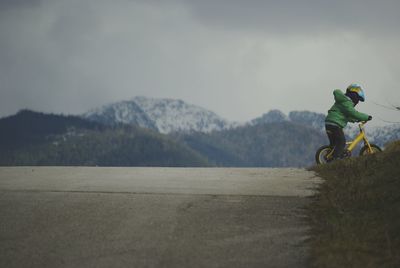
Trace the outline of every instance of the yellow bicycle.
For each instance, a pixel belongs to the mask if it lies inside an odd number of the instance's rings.
[[[361,141],[364,141],[364,145],[361,149],[359,153],[360,156],[364,155],[373,154],[377,152],[381,152],[382,150],[378,145],[370,143],[367,139],[365,131],[364,126],[366,122],[359,123],[359,128],[360,132],[356,138],[352,141],[346,142],[346,147],[344,151],[344,157],[351,157],[352,152]],[[333,149],[328,145],[324,145],[317,150],[315,157],[317,164],[324,164],[329,162],[333,160]]]

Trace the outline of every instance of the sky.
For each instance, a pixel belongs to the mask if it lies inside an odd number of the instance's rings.
[[[400,105],[400,15],[400,0],[371,1],[367,0],[240,0],[0,0],[0,117],[11,115],[22,109],[32,109],[37,111],[68,114],[80,114],[99,106],[140,96],[180,99],[213,111],[226,119],[234,121],[248,121],[273,109],[279,109],[286,113],[295,110],[306,110],[325,113],[333,103],[333,89],[344,89],[351,83],[360,83],[365,90],[366,102],[357,106],[357,110],[373,115],[375,123],[400,122],[400,113],[382,106]]]

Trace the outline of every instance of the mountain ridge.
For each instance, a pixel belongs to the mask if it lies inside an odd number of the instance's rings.
[[[298,125],[290,122],[262,124],[251,126],[244,126],[208,133],[202,132],[186,133],[182,132],[171,135],[162,134],[152,130],[124,124],[109,126],[74,116],[66,116],[40,113],[32,111],[23,111],[13,116],[0,119],[0,131],[1,135],[0,149],[3,153],[0,157],[0,166],[25,165],[41,165],[126,166],[231,166],[244,167],[278,167],[303,166],[311,164],[314,149],[321,143],[324,137],[318,132],[310,127]],[[15,146],[6,148],[10,144]],[[18,131],[20,135],[14,134]]]
[[[240,124],[222,119],[215,113],[194,105],[190,105],[181,100],[135,97],[133,101],[123,101],[91,110],[82,117],[47,114],[23,110],[12,116],[0,119],[0,146],[3,152],[11,152],[14,156],[4,155],[0,164],[9,163],[41,164],[50,163],[54,164],[101,165],[183,165],[250,166],[306,166],[312,164],[312,158],[317,147],[328,143],[324,127],[324,114],[307,111],[292,111],[287,115],[279,110],[272,110],[248,122]],[[370,141],[383,147],[386,143],[400,138],[400,124],[373,129],[367,126],[367,135]],[[357,125],[350,123],[345,132],[349,138],[353,138],[357,131]],[[183,155],[192,160],[184,162]],[[301,155],[295,155],[300,150],[295,148],[301,148]],[[17,158],[15,162],[6,159]],[[169,161],[168,153],[173,156]],[[74,157],[81,160],[75,162]],[[39,153],[35,156],[34,149]],[[51,161],[58,158],[57,162]]]
[[[83,114],[82,117],[90,120],[104,123],[110,125],[114,125],[120,123],[137,125],[141,127],[154,129],[164,134],[176,132],[191,132],[196,131],[205,132],[218,131],[224,129],[230,128],[236,124],[231,123],[219,116],[215,113],[199,106],[187,103],[181,100],[172,99],[150,98],[141,96],[137,96],[128,101],[122,101],[109,104],[93,109],[88,112]]]

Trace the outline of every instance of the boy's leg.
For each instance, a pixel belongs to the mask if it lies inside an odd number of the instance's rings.
[[[328,136],[330,142],[330,146],[332,147],[334,151],[333,155],[333,159],[342,158],[344,150],[346,143],[344,133],[342,128],[336,126],[330,125],[326,125],[326,132]]]

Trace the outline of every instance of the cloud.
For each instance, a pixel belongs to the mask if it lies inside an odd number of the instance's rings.
[[[0,0],[0,10],[3,11],[7,9],[18,8],[33,7],[38,5],[41,4],[42,0]]]
[[[159,97],[180,98],[213,110],[231,120],[248,120],[273,108],[285,110],[304,109],[325,112],[331,104],[331,89],[344,86],[352,82],[360,82],[368,88],[367,95],[377,101],[399,97],[396,85],[400,83],[397,50],[400,44],[398,32],[397,2],[383,1],[377,3],[369,1],[271,1],[205,0],[201,1],[177,0],[164,1],[154,0],[120,0],[111,2],[107,0],[44,0],[40,1],[0,1],[0,117],[24,108],[29,108],[50,112],[80,113],[96,106],[141,95]]]
[[[193,13],[200,21],[206,24],[229,29],[248,31],[256,30],[276,34],[313,34],[335,32],[339,31],[352,32],[361,32],[365,34],[398,33],[398,27],[400,20],[398,13],[400,9],[400,2],[395,0],[371,1],[373,0],[337,0],[333,1],[323,0],[284,0],[280,1],[264,0],[251,0],[247,1],[235,0],[228,1],[220,0],[205,0],[201,1],[184,1],[191,9]]]

